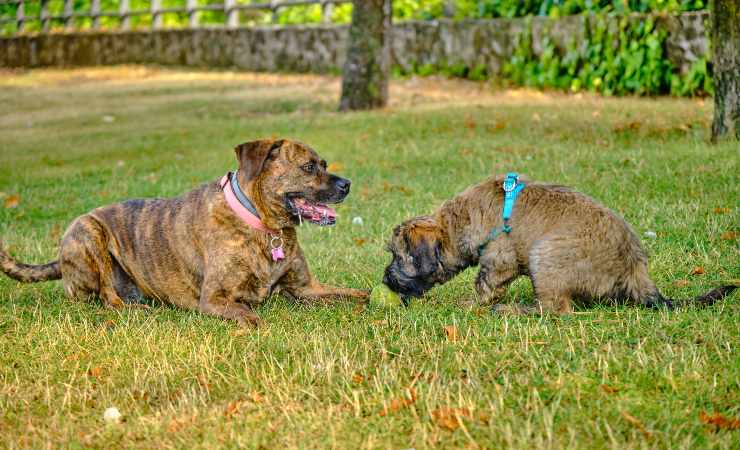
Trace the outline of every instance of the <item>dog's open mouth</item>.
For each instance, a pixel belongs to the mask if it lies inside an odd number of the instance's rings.
[[[316,202],[312,202],[302,197],[291,197],[287,199],[290,212],[300,221],[304,220],[322,226],[335,225],[337,215],[335,210],[325,204]]]

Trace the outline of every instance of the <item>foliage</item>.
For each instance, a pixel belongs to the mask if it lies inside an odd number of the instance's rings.
[[[627,14],[631,12],[662,12],[673,13],[706,9],[708,3],[703,0],[418,0],[393,0],[393,14],[395,20],[432,20],[447,17],[458,19],[473,19],[507,17],[523,17],[533,15],[555,17],[590,12]],[[278,24],[305,24],[321,22],[321,9],[319,5],[298,5],[279,9],[275,17]],[[274,23],[272,12],[265,10],[240,12],[240,22],[245,25],[253,25]],[[348,23],[351,18],[351,2],[334,6],[331,21],[335,23]],[[185,13],[169,13],[163,15],[164,25],[170,27],[187,26],[188,18]],[[201,24],[223,24],[224,12],[206,11],[199,14]],[[17,5],[0,4],[0,19],[15,19]],[[132,27],[148,27],[151,23],[151,15],[137,15],[131,17]],[[25,14],[29,17],[39,17],[40,1],[26,1]],[[62,15],[64,6],[63,0],[49,0],[49,10],[52,15]],[[121,0],[101,0],[101,11],[117,11]],[[150,6],[150,0],[130,0],[130,10],[147,10]],[[73,10],[77,12],[89,11],[91,0],[74,0]],[[100,17],[102,28],[118,26],[119,19],[111,17]],[[163,7],[184,7],[187,0],[162,0]],[[74,20],[76,27],[87,28],[91,26],[91,18],[78,18]],[[0,24],[0,34],[14,33],[15,23]],[[27,23],[26,31],[39,31],[40,23],[35,20]],[[210,5],[223,4],[223,0],[198,0],[199,5]],[[265,0],[239,0],[239,3],[265,3]],[[62,27],[61,21],[54,21],[53,27]]]
[[[542,50],[536,54],[533,49],[531,30],[519,39],[519,44],[513,56],[504,68],[504,75],[515,84],[540,88],[554,88],[574,91],[587,90],[610,95],[638,94],[643,95],[673,94],[681,96],[702,95],[712,92],[712,81],[705,60],[698,60],[686,75],[677,74],[666,56],[665,47],[666,31],[656,28],[652,19],[642,19],[637,23],[626,14],[630,12],[678,12],[705,9],[707,2],[700,0],[457,0],[395,0],[392,5],[396,20],[429,20],[444,17],[464,18],[529,17],[534,15],[556,17],[572,14],[591,13],[584,19],[583,42],[574,40],[564,48],[559,48],[546,37],[541,44]],[[321,6],[317,5],[304,5],[279,9],[274,18],[270,11],[242,11],[239,19],[243,25],[271,24],[275,19],[279,24],[298,24],[317,23],[322,20]],[[439,74],[478,80],[486,79],[489,75],[486,66],[440,65],[418,65],[411,72],[421,75]],[[331,20],[336,23],[348,23],[351,17],[351,3],[333,6]],[[199,21],[204,25],[224,23],[224,13],[219,11],[199,12]],[[165,27],[176,27],[187,23],[187,16],[182,12],[162,15]],[[131,16],[131,27],[149,27],[152,23],[149,15]],[[26,2],[26,16],[39,16],[39,2]],[[112,11],[118,9],[119,0],[101,0],[101,10]],[[0,5],[0,17],[15,17],[15,5]],[[74,0],[74,11],[89,11],[91,0]],[[119,20],[112,17],[101,17],[101,28],[116,28]],[[50,1],[49,6],[51,15],[62,14],[63,1]],[[131,0],[131,9],[140,10],[149,8],[150,0]],[[163,0],[163,7],[184,6],[186,0]],[[75,26],[85,28],[91,25],[90,18],[76,18]],[[617,28],[609,27],[607,17],[619,16]],[[27,23],[28,31],[38,30],[41,24],[37,21]],[[200,0],[200,4],[221,4],[223,0]],[[5,33],[13,31],[14,24],[4,24]],[[60,22],[51,25],[58,28],[64,25]],[[406,74],[401,70],[395,69],[398,74]],[[262,0],[243,0],[257,2]]]
[[[573,37],[564,51],[560,51],[548,37],[546,30],[540,54],[535,54],[532,43],[532,26],[529,20],[527,31],[520,38],[519,44],[510,60],[504,67],[504,75],[515,84],[539,88],[567,89],[576,92],[584,89],[608,95],[655,95],[671,93],[682,96],[704,94],[711,92],[711,78],[707,73],[706,62],[702,60],[695,64],[685,78],[676,73],[665,53],[666,31],[655,27],[654,21],[650,18],[635,18],[623,17],[611,22],[603,15],[584,16],[582,37]]]

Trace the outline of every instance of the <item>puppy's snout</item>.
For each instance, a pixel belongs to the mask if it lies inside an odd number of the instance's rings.
[[[347,179],[338,177],[337,178],[334,183],[334,184],[336,188],[340,193],[345,194],[349,193],[350,189],[351,181]]]

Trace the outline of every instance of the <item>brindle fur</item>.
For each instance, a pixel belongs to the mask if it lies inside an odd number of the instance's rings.
[[[434,285],[446,282],[467,267],[479,265],[480,269],[475,282],[477,296],[474,301],[483,304],[497,304],[503,298],[509,284],[520,275],[527,275],[531,278],[536,297],[535,306],[496,305],[495,311],[515,313],[550,312],[560,314],[572,312],[574,299],[587,302],[604,298],[632,302],[651,307],[663,306],[672,307],[674,302],[663,297],[649,276],[647,255],[634,232],[626,222],[613,211],[585,195],[563,186],[527,182],[526,188],[518,195],[510,223],[513,229],[510,234],[502,234],[488,244],[479,258],[478,248],[492,228],[502,226],[503,192],[501,175],[471,187],[442,205],[433,215],[413,218],[395,228],[389,247],[394,256],[385,272],[384,281],[390,288],[406,297],[420,296]],[[702,305],[710,304],[731,292],[736,286],[723,286],[693,300]]]
[[[272,261],[269,234],[247,227],[226,204],[219,182],[212,182],[176,198],[164,199],[132,200],[98,208],[75,219],[62,238],[58,261],[36,266],[19,263],[0,248],[0,269],[10,277],[27,283],[62,278],[65,294],[75,298],[99,296],[108,307],[119,308],[126,303],[134,304],[143,296],[166,301],[181,307],[236,321],[243,325],[257,325],[258,319],[251,309],[261,303],[273,292],[279,291],[291,297],[305,300],[334,299],[342,297],[364,299],[368,295],[366,291],[324,285],[312,277],[296,236],[296,219],[286,209],[284,193],[299,193],[309,200],[334,203],[341,201],[349,191],[349,182],[326,172],[326,163],[307,145],[286,140],[261,140],[240,145],[236,149],[239,166],[239,183],[256,207],[266,227],[282,231],[285,259],[277,262]],[[314,162],[314,173],[308,173],[301,167]],[[347,184],[342,191],[336,186],[338,179]]]

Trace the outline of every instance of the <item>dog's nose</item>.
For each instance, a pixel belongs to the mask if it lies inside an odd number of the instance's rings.
[[[338,190],[343,193],[347,193],[350,189],[351,181],[347,179],[341,178],[340,178],[336,180],[335,185]]]

